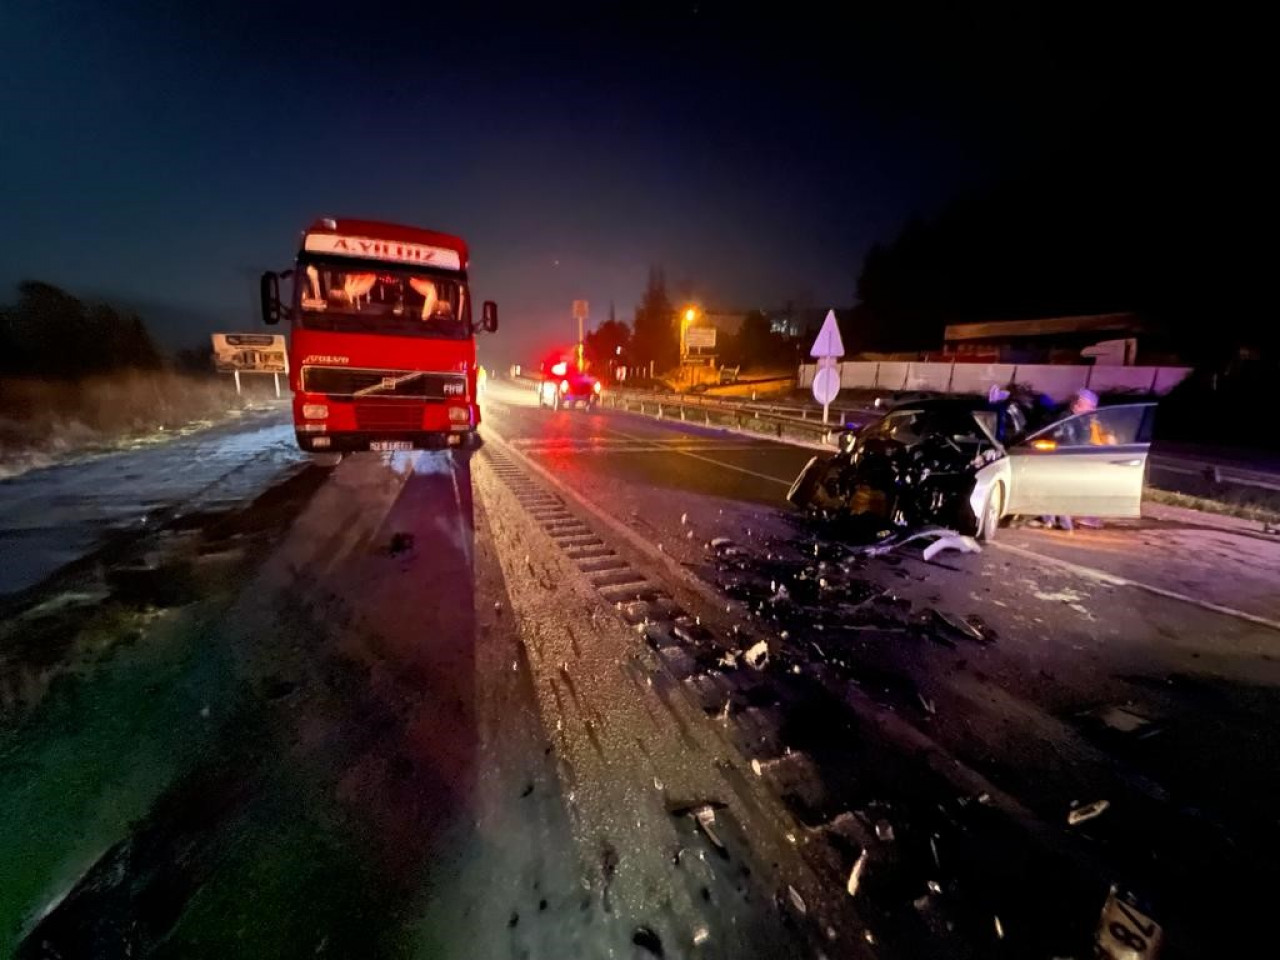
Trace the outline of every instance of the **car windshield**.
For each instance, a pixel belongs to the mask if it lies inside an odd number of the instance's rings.
[[[988,440],[972,412],[957,408],[930,409],[929,408],[892,411],[877,424],[868,430],[867,435],[891,440],[909,446],[917,443],[929,436],[942,436],[958,443],[978,443]]]
[[[465,284],[458,279],[419,272],[391,269],[378,265],[345,266],[322,263],[303,263],[297,274],[299,324],[305,328],[357,332],[369,332],[451,338],[461,338],[470,335],[469,306]]]

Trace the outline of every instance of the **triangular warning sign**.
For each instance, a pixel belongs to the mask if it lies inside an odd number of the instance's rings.
[[[819,333],[810,351],[810,355],[815,358],[842,357],[845,351],[834,310],[829,310]]]

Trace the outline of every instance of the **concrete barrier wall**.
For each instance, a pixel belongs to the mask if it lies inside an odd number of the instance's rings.
[[[1160,368],[1112,366],[1097,366],[1093,371],[1089,384],[1090,388],[1097,392],[1118,391],[1151,392],[1155,385]]]
[[[1031,387],[1036,392],[1049,396],[1054,402],[1061,403],[1069,399],[1074,392],[1086,386],[1092,367],[1083,365],[1017,365],[1014,372],[1014,382]]]
[[[911,391],[940,392],[949,392],[951,382],[952,364],[946,363],[923,363],[909,363],[904,389]]]
[[[897,391],[905,390],[907,378],[911,364],[903,362],[883,362],[874,365],[877,369],[875,377],[875,384],[877,388],[886,390]]]
[[[1137,367],[1090,365],[1061,365],[877,362],[850,362],[839,364],[842,387],[846,389],[877,389],[889,391],[914,391],[965,394],[986,394],[992,385],[1006,386],[1012,382],[1026,385],[1058,402],[1065,401],[1075,391],[1086,386],[1098,393],[1123,392],[1164,395],[1190,374],[1190,367]],[[815,364],[801,364],[798,373],[798,384],[803,389],[811,386],[816,368]]]
[[[1162,367],[1157,371],[1155,392],[1159,395],[1163,395],[1169,392],[1189,376],[1192,372],[1190,368]]]

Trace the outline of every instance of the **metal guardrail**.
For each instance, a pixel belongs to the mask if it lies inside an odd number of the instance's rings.
[[[628,395],[649,400],[661,399],[672,404],[680,403],[692,407],[701,407],[748,410],[788,417],[802,421],[821,423],[821,408],[813,405],[795,401],[768,401],[744,400],[700,394],[681,394],[651,391],[642,391],[613,386],[607,393]],[[830,409],[831,426],[838,426],[848,421],[851,416],[868,414],[869,407],[842,405]]]
[[[738,403],[727,400],[702,396],[613,389],[605,391],[601,399],[605,406],[653,416],[659,419],[669,418],[709,426],[729,426],[742,430],[783,439],[797,436],[824,444],[833,444],[844,423],[844,411],[825,426],[819,417],[811,420],[803,409],[792,405],[752,403]]]

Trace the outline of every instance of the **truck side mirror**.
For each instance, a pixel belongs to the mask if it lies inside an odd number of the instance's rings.
[[[283,314],[279,296],[279,276],[274,272],[269,271],[263,273],[260,279],[260,295],[262,320],[264,324],[275,325],[279,323]]]
[[[481,328],[486,331],[492,333],[497,331],[499,325],[497,304],[492,300],[483,302]]]

